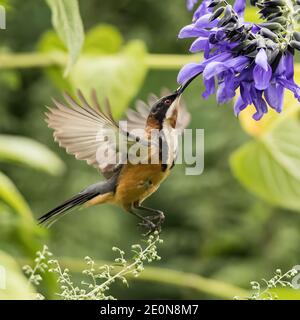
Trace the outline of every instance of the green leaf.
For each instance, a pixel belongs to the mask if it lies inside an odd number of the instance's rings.
[[[109,98],[114,116],[120,117],[129,104],[132,98],[137,94],[138,90],[142,84],[146,73],[145,58],[146,51],[142,42],[138,41],[132,41],[124,47],[121,52],[113,55],[105,55],[100,57],[94,56],[83,56],[74,67],[70,74],[70,81],[73,88],[80,88],[88,96],[92,89],[96,89],[99,100],[103,102],[105,98]]]
[[[86,36],[85,42],[83,48],[82,53],[99,55],[104,54],[113,54],[119,52],[123,43],[123,39],[120,33],[117,28],[111,25],[102,24],[96,26],[89,31]]]
[[[51,30],[52,31],[46,31],[42,36],[38,43],[38,50],[42,52],[46,53],[52,52],[50,53],[56,52],[61,54],[63,51],[63,53],[67,53],[67,51],[63,43],[57,35],[56,33]]]
[[[7,204],[12,208],[19,218],[16,224],[16,238],[21,244],[22,249],[26,248],[30,253],[35,252],[40,244],[38,238],[44,234],[44,230],[39,228],[33,216],[31,209],[22,195],[11,180],[7,176],[0,172],[0,198],[3,202]]]
[[[62,79],[58,68],[54,68],[48,69],[48,74],[59,88],[70,91],[74,94],[79,87],[88,97],[92,89],[96,89],[100,101],[107,97],[111,103],[114,115],[118,117],[121,116],[133,97],[137,94],[139,89],[143,83],[147,71],[146,62],[146,49],[144,43],[140,41],[132,41],[122,46],[123,40],[120,33],[115,27],[108,25],[98,25],[89,31],[86,36],[85,44],[83,48],[82,53],[76,64],[70,72],[68,79]],[[47,32],[42,38],[39,43],[39,49],[44,52],[50,52],[54,54],[64,54],[60,40],[52,33]]]
[[[296,125],[293,120],[283,125],[288,131],[282,131],[282,128],[277,128],[273,135],[271,132],[266,138],[248,143],[238,149],[231,157],[231,168],[236,178],[249,190],[269,203],[285,208],[296,210],[300,210],[300,179],[299,174],[296,169],[300,159],[300,140],[296,141],[297,133],[300,129],[298,122],[297,126],[297,130],[292,126]],[[289,140],[288,144],[286,139]]]
[[[29,300],[34,298],[35,290],[25,277],[22,271],[14,259],[9,255],[2,251],[0,251],[0,300]]]
[[[284,112],[280,114],[270,110],[266,116],[259,122],[250,119],[249,113],[244,115],[242,123],[247,132],[254,137],[253,142],[241,147],[232,155],[231,162],[231,167],[235,176],[243,185],[258,196],[270,203],[284,208],[300,210],[300,142],[299,138],[300,130],[300,122],[299,118],[300,106],[298,102],[296,102],[293,93],[285,91]],[[295,70],[295,81],[299,80],[300,71],[298,67]]]
[[[34,220],[32,213],[30,208],[25,200],[22,195],[11,180],[5,175],[1,172],[0,173],[0,199],[1,199],[10,206],[19,214],[21,218],[28,222],[33,222]]]
[[[64,61],[67,53],[64,45],[57,35],[52,31],[46,31],[38,42],[38,50],[44,53],[51,53],[51,56],[60,56]],[[56,86],[62,90],[68,92],[73,91],[68,81],[68,79],[62,76],[62,68],[54,65],[45,69],[46,73]]]
[[[0,0],[0,5],[5,6],[3,7],[9,6],[8,1],[9,0]]]
[[[54,28],[62,41],[63,41],[69,52],[69,58],[67,66],[64,75],[68,75],[72,67],[76,61],[79,56],[84,39],[84,30],[82,22],[80,15],[78,1],[76,0],[46,0],[52,12],[52,23]]]
[[[294,178],[300,181],[300,140],[299,142],[300,125],[299,118],[294,116],[289,118],[278,123],[274,129],[269,131],[264,135],[262,139],[264,143],[267,147],[272,156],[281,166],[286,172]]]
[[[37,142],[28,138],[17,136],[4,135],[0,135],[0,161],[10,162],[14,163],[21,164],[31,167],[35,169],[41,170],[49,174],[56,175],[61,174],[64,169],[64,163],[51,151],[48,148]]]

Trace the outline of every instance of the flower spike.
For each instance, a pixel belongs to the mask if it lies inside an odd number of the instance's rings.
[[[179,32],[179,38],[196,38],[190,48],[190,52],[203,52],[204,58],[201,62],[187,64],[180,70],[177,81],[185,87],[197,76],[202,73],[206,89],[202,96],[206,98],[215,92],[218,103],[226,103],[233,99],[237,91],[240,90],[240,98],[236,100],[233,112],[237,115],[250,104],[254,104],[256,111],[252,118],[259,121],[266,112],[267,114],[269,106],[278,112],[282,112],[283,98],[285,89],[292,91],[296,99],[300,100],[300,88],[294,81],[294,56],[295,50],[300,50],[300,34],[296,29],[300,11],[300,0],[251,0],[251,5],[256,5],[259,14],[264,21],[259,24],[244,21],[243,16],[246,5],[246,0],[236,0],[233,7],[225,0],[203,0],[195,11],[192,24],[185,27]],[[188,1],[194,5],[196,1]]]

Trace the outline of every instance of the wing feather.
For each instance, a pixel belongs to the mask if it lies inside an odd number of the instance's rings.
[[[93,104],[91,106],[87,101],[80,90],[78,90],[78,96],[80,104],[75,101],[69,94],[65,93],[64,96],[66,104],[57,101],[53,98],[54,107],[48,109],[46,116],[46,120],[50,128],[54,129],[54,139],[58,142],[60,146],[65,148],[67,152],[74,155],[77,159],[84,160],[89,164],[99,169],[107,179],[114,173],[114,169],[118,164],[109,163],[108,159],[104,158],[104,152],[112,147],[110,143],[104,139],[107,130],[117,133],[119,128],[112,116],[108,102],[106,102],[105,111],[99,107],[99,103],[95,93],[92,94],[92,100]],[[110,150],[113,154],[112,156],[116,155],[117,151]]]
[[[119,127],[112,115],[111,108],[107,99],[102,107],[99,103],[94,89],[91,94],[91,103],[89,103],[80,90],[77,90],[78,102],[73,99],[68,93],[64,93],[65,104],[53,99],[54,107],[48,108],[46,115],[46,120],[50,128],[54,129],[54,140],[69,153],[74,155],[77,159],[84,160],[90,165],[98,169],[107,178],[111,177],[119,166],[118,162],[113,162],[118,159],[119,153],[112,141],[105,139],[108,130],[114,133],[117,138],[119,135]],[[146,124],[152,105],[159,99],[153,94],[149,96],[148,104],[140,100],[136,104],[136,108],[128,110],[127,115],[127,130],[126,133],[121,125],[121,128],[125,138],[131,130],[138,129],[145,129]],[[184,129],[188,124],[190,120],[190,116],[181,99],[181,103],[177,110],[178,114],[177,118],[176,127]],[[147,141],[143,144],[143,138],[141,135],[140,139],[142,144],[146,146],[148,145]],[[127,141],[128,144],[133,143]]]

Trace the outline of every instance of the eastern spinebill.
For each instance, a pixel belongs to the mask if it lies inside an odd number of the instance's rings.
[[[127,114],[127,126],[126,130],[114,120],[108,100],[105,104],[105,109],[101,108],[94,90],[91,96],[91,105],[78,89],[78,102],[65,93],[64,97],[67,105],[54,100],[54,106],[46,113],[48,126],[54,130],[54,137],[61,147],[65,148],[67,152],[74,155],[77,159],[84,160],[102,173],[106,180],[91,185],[53,209],[48,212],[39,219],[39,223],[49,226],[73,208],[79,206],[92,206],[105,203],[113,203],[121,207],[141,220],[140,224],[148,229],[148,233],[159,230],[164,219],[164,213],[159,210],[143,206],[143,201],[156,191],[169,174],[177,155],[178,144],[169,142],[175,130],[182,133],[184,128],[189,124],[190,115],[180,99],[181,95],[187,84],[172,93],[165,94],[162,98],[152,97],[147,104],[139,100],[136,105],[136,110],[130,109]],[[134,143],[138,143],[142,148],[146,148],[148,157],[158,154],[158,162],[152,164],[150,158],[146,162],[119,161],[125,157],[129,158],[127,153],[123,156],[124,151],[118,145],[119,141],[113,145],[110,140],[103,138],[107,129],[114,132],[120,137],[125,140],[128,148]],[[159,135],[158,143],[149,143],[154,129],[163,133]],[[114,163],[108,160],[107,153],[111,156],[118,155],[119,162]],[[132,129],[143,129],[141,135],[132,134]],[[162,152],[162,146],[166,147],[167,152]],[[148,213],[148,216],[142,215],[141,212]]]

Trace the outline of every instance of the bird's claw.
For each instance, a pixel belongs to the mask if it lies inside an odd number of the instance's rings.
[[[143,236],[147,236],[155,232],[156,231],[161,232],[161,227],[165,219],[163,212],[159,212],[158,214],[152,215],[144,218],[143,222],[139,223],[138,225],[140,226],[148,229],[148,233],[147,231]]]
[[[145,218],[151,221],[156,221],[157,223],[155,224],[162,225],[165,219],[165,216],[163,212],[161,211],[157,212],[159,213],[149,216],[148,216]]]
[[[151,234],[155,231],[156,231],[157,228],[155,224],[151,221],[146,218],[145,219],[137,225],[140,227],[142,227],[147,229],[148,231],[144,234],[143,235],[143,236],[147,236]]]

